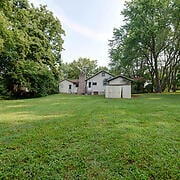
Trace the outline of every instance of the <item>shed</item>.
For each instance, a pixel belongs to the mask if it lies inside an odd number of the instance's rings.
[[[129,78],[121,75],[120,75],[118,76],[117,76],[109,80],[108,81],[108,82],[105,89],[105,97],[108,98],[131,98],[131,83],[132,79]]]

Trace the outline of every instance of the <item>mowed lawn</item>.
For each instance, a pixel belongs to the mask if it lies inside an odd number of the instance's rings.
[[[22,100],[0,100],[0,179],[101,179],[144,179],[155,180],[180,179],[180,98],[180,94],[149,94],[136,96],[131,99],[106,99],[102,96],[89,96],[67,95],[58,94],[41,98]]]

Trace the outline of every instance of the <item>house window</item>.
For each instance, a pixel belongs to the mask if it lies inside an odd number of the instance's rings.
[[[97,85],[97,82],[93,82],[93,85]]]
[[[69,85],[69,89],[73,88],[72,87],[72,85]]]
[[[107,85],[108,83],[108,79],[104,79],[103,81],[103,85]]]
[[[105,72],[102,72],[102,77],[105,77]]]
[[[76,87],[79,87],[79,84],[77,82]]]
[[[91,82],[89,82],[88,85],[89,88],[91,88]]]

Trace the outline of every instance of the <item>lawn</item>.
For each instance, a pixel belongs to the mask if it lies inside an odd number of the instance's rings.
[[[151,180],[158,179],[180,179],[179,163],[180,155],[180,94],[149,94],[136,96],[131,99],[106,99],[102,96],[92,96],[62,95],[58,94],[41,98],[22,100],[0,100],[0,179],[102,179],[147,179]]]

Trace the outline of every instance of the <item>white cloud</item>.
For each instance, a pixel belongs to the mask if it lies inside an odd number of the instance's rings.
[[[73,21],[66,16],[64,15],[61,16],[61,21],[67,26],[71,29],[79,33],[84,36],[89,38],[93,38],[94,40],[103,41],[103,42],[106,41],[107,41],[107,40],[109,36],[109,35],[105,33],[101,33],[94,30],[88,27],[82,25],[78,23]]]
[[[93,39],[97,41],[106,42],[111,36],[111,34],[104,33],[98,32],[95,30],[78,23],[72,20],[67,16],[65,14],[62,8],[58,6],[51,6],[51,4],[49,4],[48,7],[48,9],[52,11],[55,15],[56,16],[60,19],[61,23],[68,27],[69,29],[79,33],[84,36],[88,38],[89,38]],[[46,4],[44,0],[29,0],[29,2],[34,4],[35,6],[39,6],[39,4]]]

